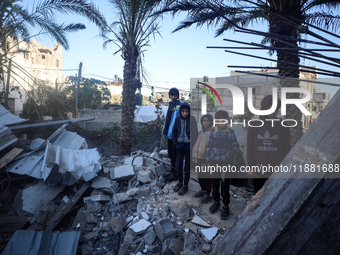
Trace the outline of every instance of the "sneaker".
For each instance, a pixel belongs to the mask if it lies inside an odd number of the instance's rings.
[[[201,204],[205,204],[210,202],[212,199],[212,197],[210,195],[206,194],[198,200]]]
[[[222,220],[226,220],[228,218],[229,214],[229,208],[228,207],[224,207],[223,206],[222,211],[220,215],[220,217]]]
[[[209,211],[212,213],[215,213],[218,209],[220,205],[218,202],[218,204],[214,202],[214,204],[213,205],[209,207]]]
[[[193,194],[193,197],[202,197],[206,194],[204,190],[201,190]]]

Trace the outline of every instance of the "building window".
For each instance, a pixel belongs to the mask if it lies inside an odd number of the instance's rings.
[[[10,51],[11,45],[8,41],[7,44],[7,51]]]
[[[59,67],[59,60],[56,60],[56,67]]]
[[[256,90],[257,89],[253,87],[252,90],[252,94],[255,95]]]
[[[45,59],[45,55],[42,55],[42,59]]]
[[[28,52],[24,52],[24,59],[27,59],[28,61],[29,57],[29,53]]]

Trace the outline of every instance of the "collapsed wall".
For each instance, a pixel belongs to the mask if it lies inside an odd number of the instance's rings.
[[[214,249],[211,254],[337,254],[340,249],[340,180],[333,177],[339,177],[339,171],[330,173],[330,169],[336,170],[340,166],[340,89],[312,126],[296,144],[283,161],[282,165],[291,166],[297,166],[298,171],[287,174],[279,173],[274,173],[263,188],[256,195],[233,226],[227,232],[221,241]],[[305,165],[311,169],[312,164],[321,166],[319,174],[311,172],[304,169]],[[299,166],[303,166],[301,174]],[[327,171],[323,172],[322,167]]]

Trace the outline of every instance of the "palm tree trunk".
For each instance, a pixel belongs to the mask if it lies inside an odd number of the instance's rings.
[[[136,54],[136,50],[132,50],[128,52],[127,51],[124,57],[125,61],[124,66],[124,78],[123,89],[122,96],[123,94],[122,107],[121,123],[120,142],[120,155],[126,155],[131,153],[131,149],[134,136],[134,115],[136,104],[136,98],[135,94],[138,82],[138,79],[136,78],[137,68],[137,62],[138,54]]]
[[[277,53],[279,76],[292,78],[296,79],[280,79],[280,87],[299,87],[299,69],[298,65],[300,61],[298,54],[297,43],[295,40],[289,40],[288,37],[285,41],[291,45],[289,45],[284,43],[277,40],[276,42],[274,39],[274,45],[278,48],[290,48],[287,51],[283,50],[276,50]],[[302,115],[299,109],[295,105],[287,104],[287,110],[286,119],[294,119],[298,123],[296,127],[291,127],[291,146],[294,146],[303,134],[301,121]],[[280,17],[274,16],[270,22],[270,28],[271,32],[289,37],[297,37],[297,26],[293,26],[284,22]],[[280,14],[281,16],[285,16],[289,19],[290,16],[294,16],[301,19],[300,9],[296,7],[296,11],[287,11],[287,15]],[[286,98],[300,98],[300,95],[297,93],[288,93]],[[285,64],[290,63],[292,64]]]

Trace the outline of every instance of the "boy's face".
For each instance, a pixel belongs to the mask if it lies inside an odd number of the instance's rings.
[[[228,128],[227,124],[216,124],[216,125],[218,129],[218,130],[223,131],[227,130],[227,126]]]
[[[175,102],[178,98],[177,94],[170,94],[170,98],[172,102]]]
[[[182,117],[185,119],[188,117],[189,113],[189,109],[185,108],[186,109],[182,109],[181,112]]]
[[[210,119],[208,118],[203,118],[202,120],[202,124],[203,128],[208,128],[211,124]]]

